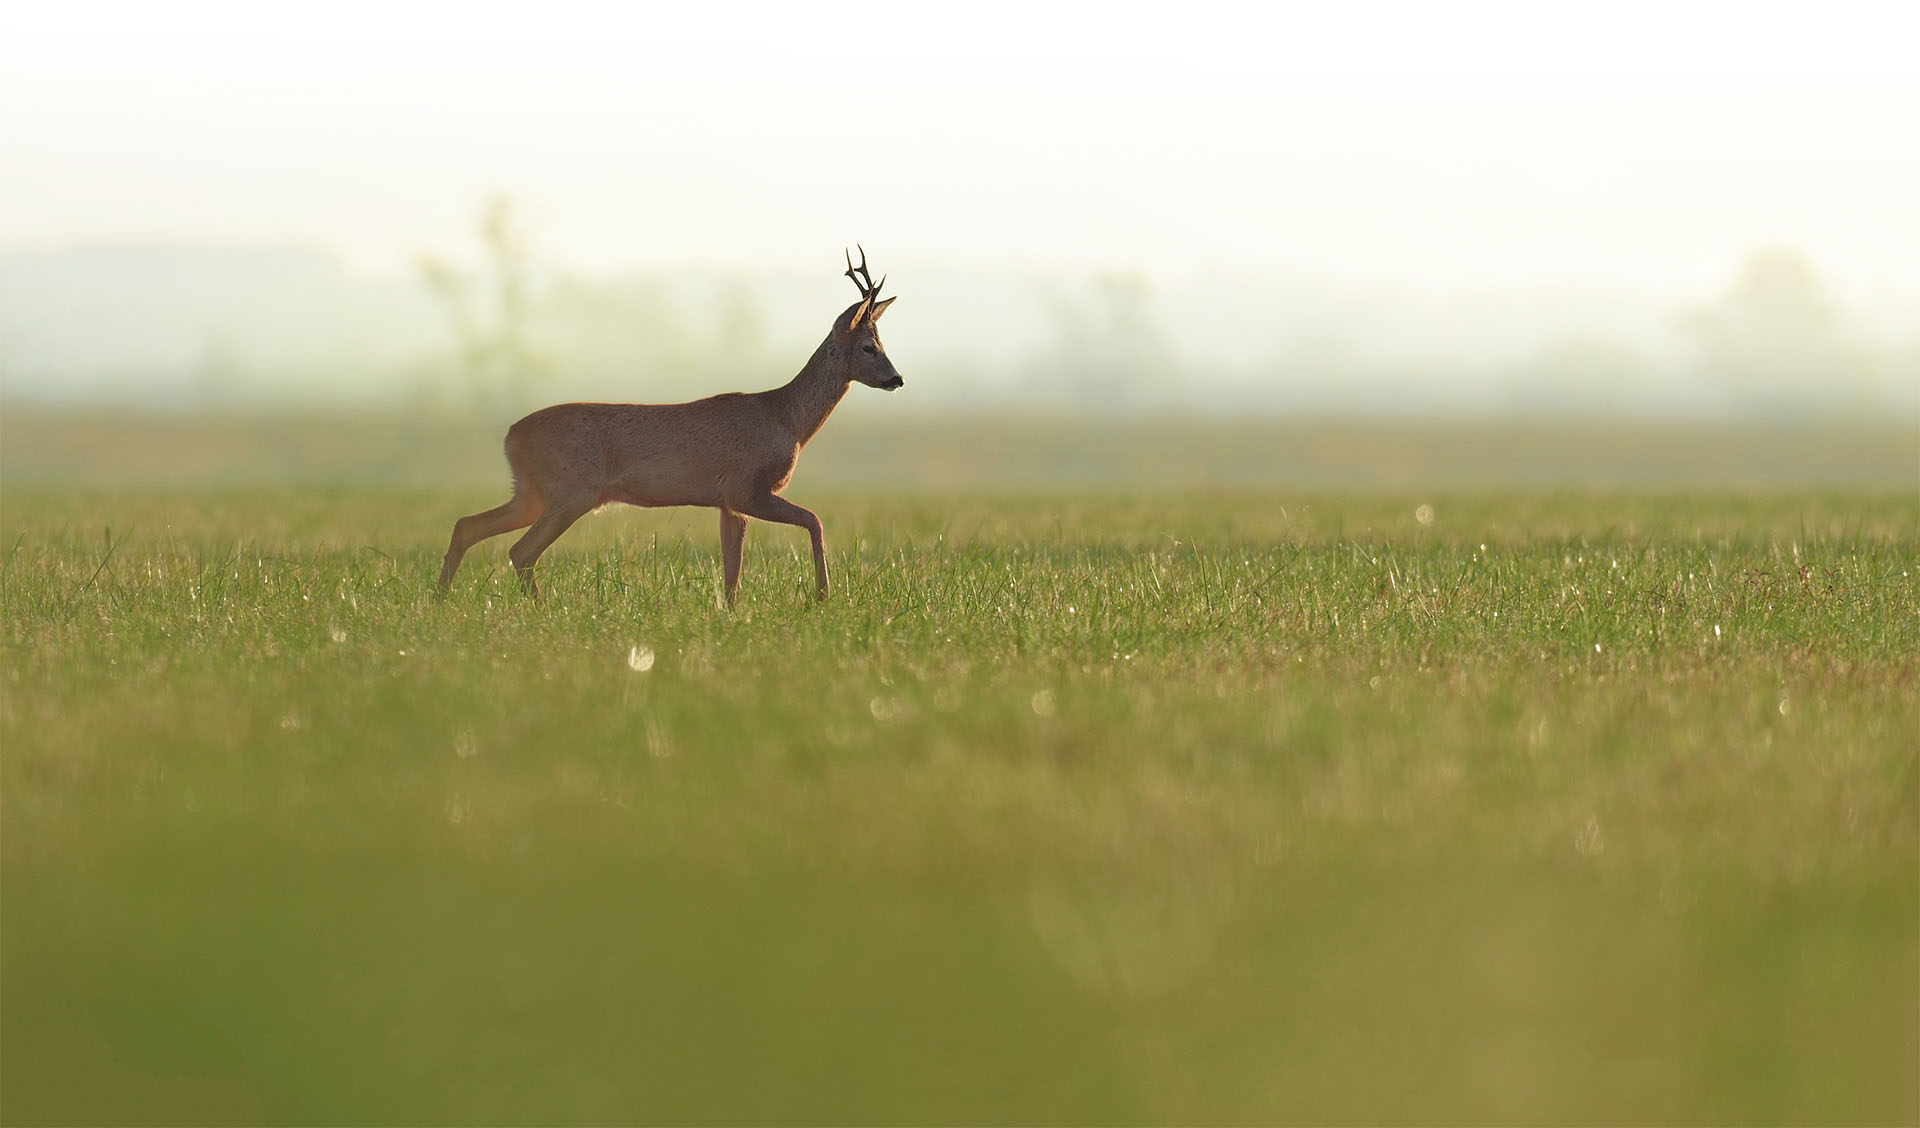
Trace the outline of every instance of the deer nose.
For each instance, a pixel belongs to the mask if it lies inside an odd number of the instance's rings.
[[[896,390],[904,385],[904,380],[896,373],[890,382],[880,386],[885,390]]]

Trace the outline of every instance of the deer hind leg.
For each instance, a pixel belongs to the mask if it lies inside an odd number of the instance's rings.
[[[466,552],[480,541],[533,524],[542,511],[537,496],[526,490],[516,490],[514,497],[506,503],[493,509],[461,518],[455,524],[439,582],[442,587],[449,587]]]
[[[533,574],[534,565],[547,548],[578,520],[594,508],[594,500],[590,498],[583,503],[575,502],[549,509],[532,522],[528,532],[510,548],[509,557],[527,592],[532,595],[538,596],[538,587]]]
[[[747,522],[745,517],[723,508],[720,511],[720,537],[723,557],[724,591],[727,604],[731,606],[734,602],[743,562],[744,544]]]
[[[816,574],[816,595],[823,600],[829,594],[829,579],[824,557],[824,537],[822,524],[814,513],[781,497],[769,494],[738,508],[740,512],[752,517],[771,522],[791,525],[806,529],[809,534]]]

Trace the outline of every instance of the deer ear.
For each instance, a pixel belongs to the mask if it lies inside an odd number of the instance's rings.
[[[870,294],[855,307],[845,326],[846,331],[851,332],[859,327],[864,319],[869,318],[872,302]]]
[[[877,322],[882,315],[891,304],[897,299],[897,295],[881,301],[874,305],[868,317],[868,322]]]

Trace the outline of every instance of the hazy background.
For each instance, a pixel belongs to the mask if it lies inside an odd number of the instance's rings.
[[[1920,679],[1920,3],[1079,5],[0,3],[0,1123],[1920,1123]],[[578,524],[540,564],[545,599],[521,598],[502,537],[477,546],[447,594],[433,584],[453,522],[506,500],[503,421],[552,399],[669,400],[786,381],[853,298],[840,249],[861,242],[899,300],[882,325],[905,389],[856,389],[802,461],[789,496],[821,513],[835,590],[815,603],[806,531],[758,522],[730,612],[711,510],[620,507]]]
[[[670,399],[783,382],[855,292],[839,273],[842,244],[863,242],[902,300],[885,327],[908,388],[899,398],[853,397],[852,411],[971,408],[1419,418],[1571,416],[1691,421],[1849,419],[1920,427],[1920,71],[1920,10],[1908,5],[1614,5],[1582,14],[1524,4],[1187,6],[1155,16],[1032,4],[871,10],[789,5],[670,6],[332,5],[323,10],[203,4],[12,6],[0,18],[0,376],[9,405],[438,407],[497,418],[557,398]]]

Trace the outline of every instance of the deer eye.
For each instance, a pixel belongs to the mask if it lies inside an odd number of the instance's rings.
[[[875,354],[876,350],[874,346],[871,345],[863,346],[862,351],[867,354]]]

